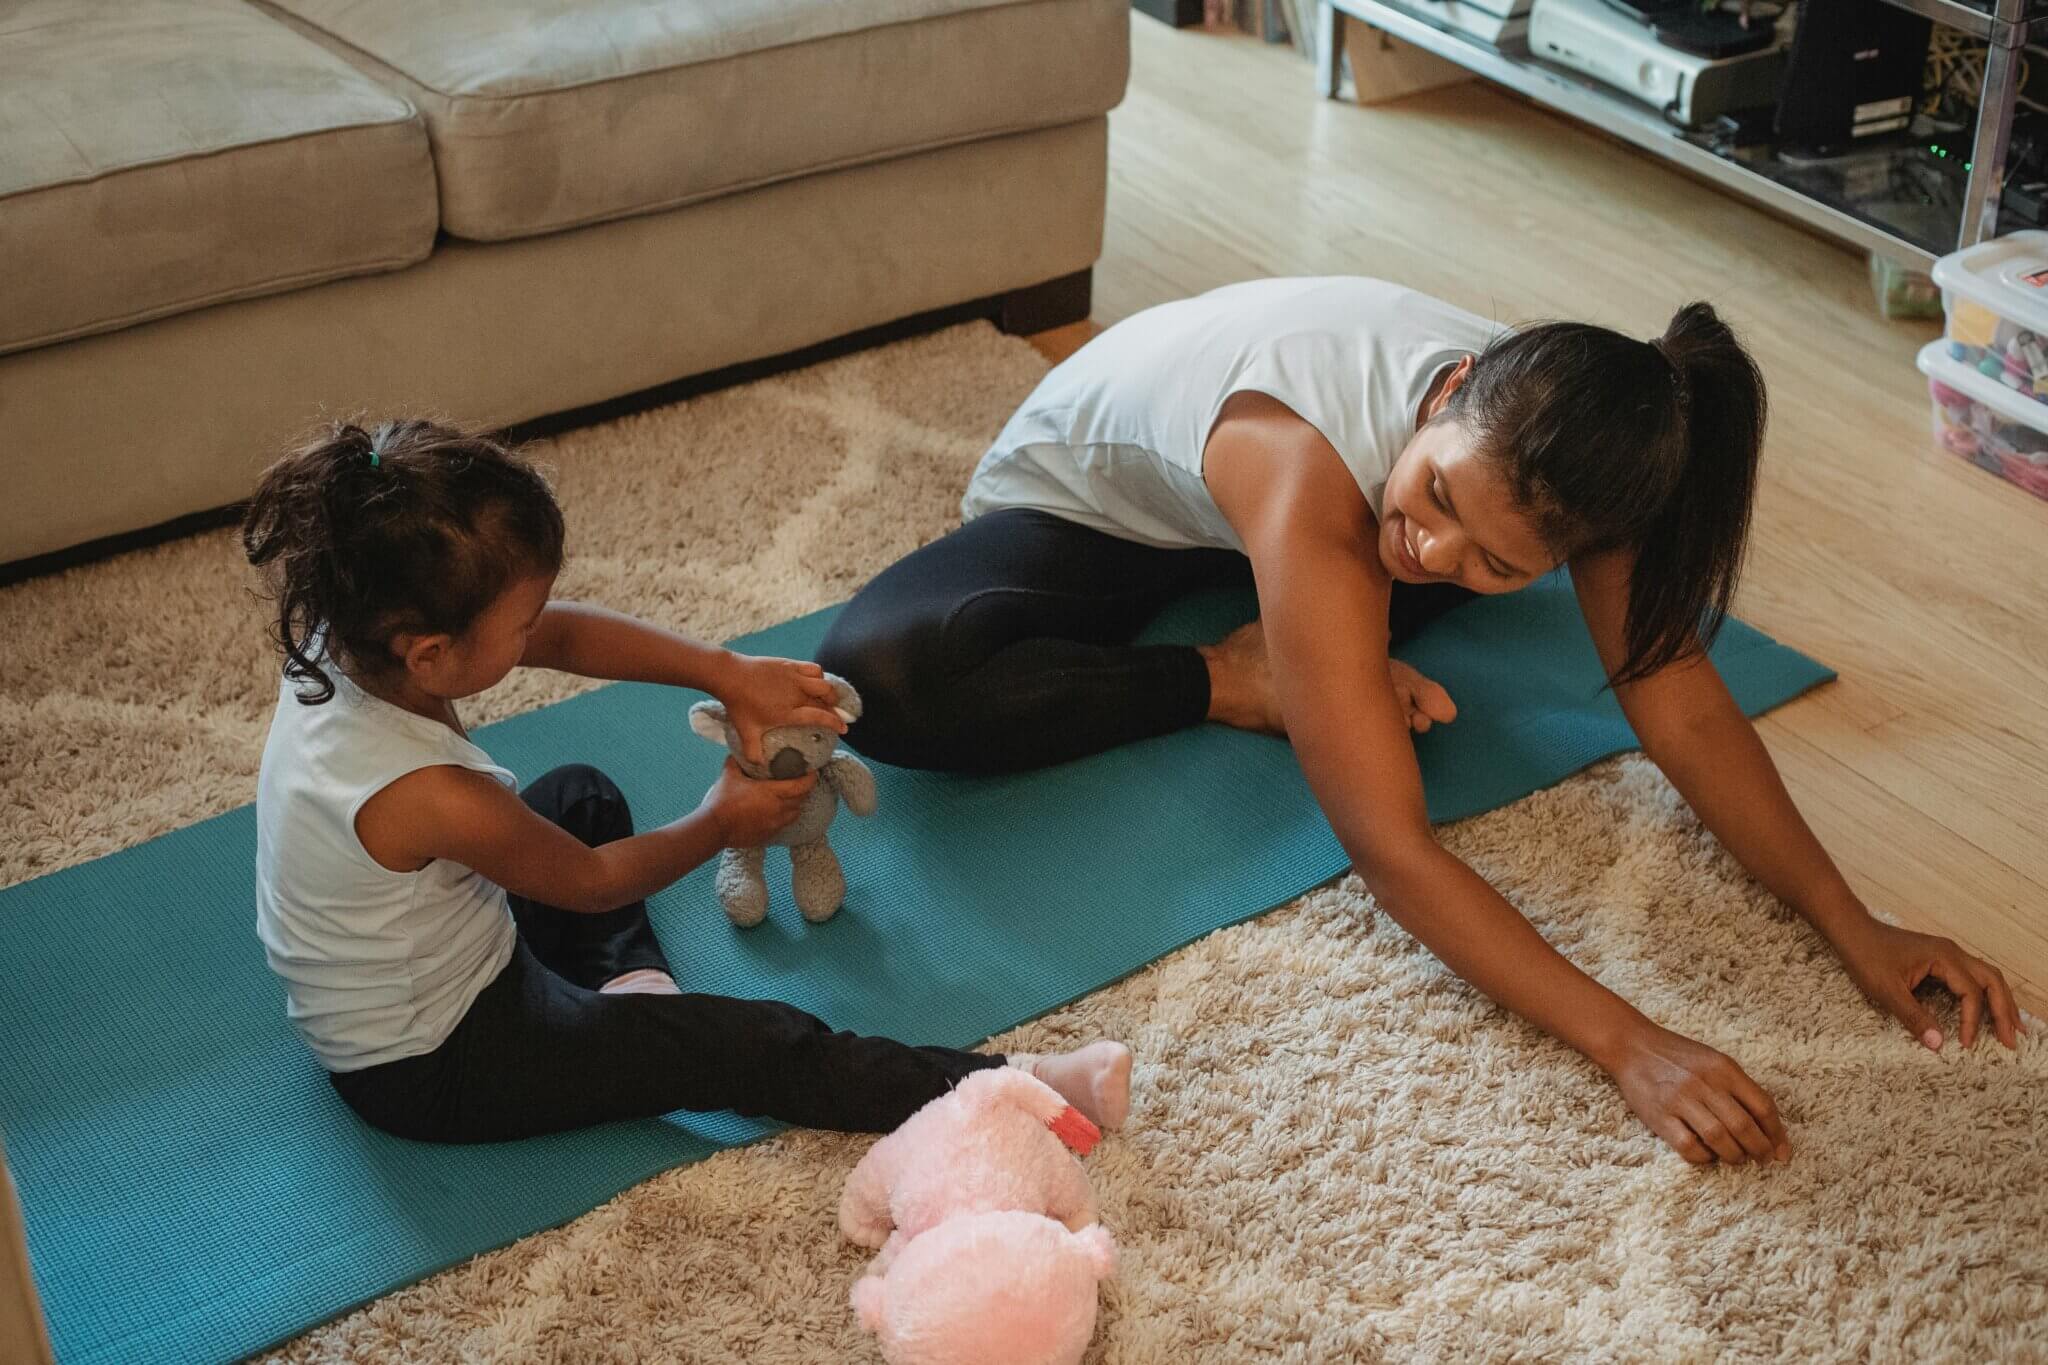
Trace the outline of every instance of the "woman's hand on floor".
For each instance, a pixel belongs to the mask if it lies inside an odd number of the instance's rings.
[[[1914,990],[1930,977],[1940,980],[1958,999],[1961,1014],[1960,1033],[1963,1047],[1974,1047],[1982,1021],[1988,1012],[1996,1038],[2010,1049],[2016,1046],[2016,1034],[2025,1031],[2015,999],[1999,969],[1967,953],[1950,939],[1903,929],[1866,916],[1833,933],[1834,945],[1850,976],[1872,1002],[1898,1019],[1923,1045],[1938,1052],[1944,1040],[1931,1012],[1915,997]]]
[[[1789,1138],[1772,1100],[1732,1059],[1707,1046],[1655,1025],[1647,1025],[1625,1041],[1617,1061],[1608,1068],[1626,1100],[1647,1126],[1693,1164],[1765,1162],[1790,1158]]]

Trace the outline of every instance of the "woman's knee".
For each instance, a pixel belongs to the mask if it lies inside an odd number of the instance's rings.
[[[927,722],[934,717],[940,663],[934,648],[917,625],[880,620],[874,613],[861,612],[858,597],[837,618],[818,648],[816,660],[827,671],[846,679],[860,695],[863,714],[847,733],[848,744],[876,760],[904,766],[918,766],[920,719]]]

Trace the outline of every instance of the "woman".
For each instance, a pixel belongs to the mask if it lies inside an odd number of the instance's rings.
[[[1912,989],[1931,974],[1957,993],[1966,1048],[1988,1012],[1999,1040],[2013,1047],[2020,1017],[2002,975],[1945,939],[1888,926],[1868,914],[1798,814],[1761,743],[1703,652],[1731,602],[1747,535],[1765,417],[1764,383],[1753,361],[1708,304],[1691,303],[1650,343],[1587,324],[1555,323],[1506,334],[1453,306],[1381,281],[1339,278],[1259,280],[1145,311],[1104,332],[1045,378],[980,462],[963,504],[964,527],[885,570],[836,619],[819,660],[860,687],[867,711],[848,739],[881,762],[984,772],[1056,762],[1206,720],[1286,734],[1331,825],[1380,905],[1465,979],[1604,1067],[1642,1121],[1693,1163],[1784,1160],[1791,1146],[1771,1099],[1728,1057],[1657,1025],[1560,956],[1509,903],[1433,838],[1408,732],[1455,719],[1453,699],[1387,653],[1424,623],[1474,595],[1515,591],[1563,564],[1622,707],[1647,753],[1743,866],[1825,935],[1858,985],[1934,1050],[1943,1038]],[[1195,587],[1249,578],[1256,585],[1261,619],[1212,647],[1131,646],[1132,633],[1168,600]]]

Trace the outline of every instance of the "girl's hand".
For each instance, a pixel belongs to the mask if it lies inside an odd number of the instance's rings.
[[[2010,989],[1999,970],[1965,952],[1951,940],[1891,926],[1865,914],[1834,934],[1834,945],[1852,979],[1873,1003],[1892,1014],[1930,1050],[1939,1051],[1944,1039],[1931,1013],[1914,995],[1915,988],[1931,976],[1943,982],[1958,999],[1961,1012],[1960,1035],[1964,1048],[1973,1047],[1985,1012],[1990,1012],[1995,1036],[2010,1049],[2016,1046],[2016,1034],[2026,1031]]]
[[[1731,1059],[1708,1046],[1649,1024],[1625,1042],[1618,1061],[1608,1069],[1632,1109],[1648,1127],[1692,1164],[1764,1162],[1790,1159],[1789,1138],[1770,1097]]]
[[[796,820],[818,777],[814,770],[790,780],[758,780],[746,777],[732,757],[727,758],[716,782],[699,805],[712,820],[724,847],[744,848],[761,846]]]
[[[848,724],[835,708],[836,694],[817,663],[733,654],[715,691],[741,741],[744,755],[749,762],[760,764],[762,735],[766,729],[786,725],[821,726],[843,735]]]

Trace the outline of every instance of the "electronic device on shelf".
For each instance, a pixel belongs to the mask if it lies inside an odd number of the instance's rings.
[[[1736,13],[1703,10],[1697,0],[1606,0],[1610,7],[1650,28],[1654,37],[1663,45],[1699,56],[1714,58],[1739,56],[1771,46],[1774,39],[1774,22],[1760,18],[1747,26]]]
[[[1784,149],[1814,155],[1834,155],[1876,138],[1903,132],[1909,125],[1929,45],[1933,20],[1878,0],[1803,0],[1787,60],[1786,77],[1775,126]]]
[[[2016,111],[2009,138],[1999,224],[2002,233],[2023,227],[2048,228],[2048,114],[2022,108]],[[1945,173],[1958,199],[1971,168],[1972,130],[1968,125],[1933,130],[1911,138],[1904,146],[1916,159]]]
[[[1504,51],[1518,52],[1526,48],[1532,0],[1393,0],[1396,4],[1431,22],[1484,44]]]
[[[1685,128],[1703,128],[1725,114],[1774,103],[1785,71],[1785,47],[1782,33],[1766,23],[1762,48],[1732,56],[1714,57],[1686,51],[1658,39],[1656,12],[1645,23],[1640,2],[1626,10],[1606,0],[1535,0],[1530,16],[1529,45],[1532,56],[1587,76],[1662,111],[1668,120]]]
[[[1776,39],[1774,23],[1759,21],[1745,26],[1736,14],[1688,9],[1660,17],[1652,22],[1653,35],[1667,47],[1709,58],[1736,57],[1771,47]]]

